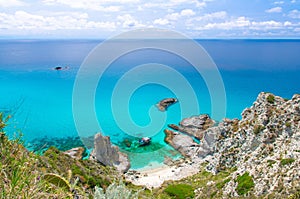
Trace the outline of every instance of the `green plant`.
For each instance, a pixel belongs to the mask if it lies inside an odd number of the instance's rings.
[[[71,190],[71,186],[69,182],[64,178],[61,176],[57,174],[51,173],[46,173],[48,174],[44,174],[43,179],[52,184],[59,187],[64,188],[65,188],[65,189],[70,191]]]
[[[9,140],[5,133],[0,131],[0,199],[13,198],[73,198],[71,192],[63,189],[54,185],[48,185],[47,181],[42,177],[41,178],[42,174],[39,170],[39,156],[29,151],[23,146],[23,142],[20,135],[11,140]]]
[[[243,195],[249,192],[254,186],[255,185],[253,180],[251,176],[250,176],[248,172],[246,172],[242,175],[237,177],[236,181],[238,184],[236,190],[239,195]]]
[[[255,125],[254,128],[253,132],[256,136],[258,134],[265,129],[265,127],[261,125]]]
[[[225,185],[226,184],[231,180],[231,178],[227,178],[229,179],[226,179],[216,184],[216,186],[218,189],[222,189]]]
[[[270,167],[275,163],[277,162],[274,160],[268,160],[267,159],[268,167]]]
[[[291,127],[291,123],[290,122],[286,122],[285,125],[286,127],[290,128]]]
[[[3,130],[6,126],[7,121],[9,120],[11,116],[10,115],[6,117],[4,115],[1,111],[0,113],[0,131],[4,131]]]
[[[275,96],[273,94],[269,94],[267,98],[267,102],[272,103],[270,104],[274,104],[275,100]]]
[[[168,195],[173,196],[177,199],[180,199],[193,198],[195,194],[194,193],[194,189],[191,185],[185,184],[178,184],[174,185],[169,185],[165,190],[165,191]]]
[[[300,190],[297,191],[297,192],[289,196],[288,199],[299,199],[300,197]]]
[[[120,181],[120,183],[119,184],[113,183],[109,185],[105,192],[105,194],[102,188],[96,186],[95,188],[94,199],[138,199],[138,197],[139,191],[135,193],[134,193],[125,186],[125,184]]]
[[[282,166],[290,164],[294,162],[296,160],[292,158],[287,158],[285,159],[281,159],[280,164]]]

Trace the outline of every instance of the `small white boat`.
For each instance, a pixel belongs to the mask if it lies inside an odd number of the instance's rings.
[[[139,140],[139,145],[141,146],[145,146],[150,144],[151,140],[152,139],[148,137],[144,137]]]

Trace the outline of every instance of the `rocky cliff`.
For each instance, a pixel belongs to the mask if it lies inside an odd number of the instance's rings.
[[[127,155],[119,151],[119,149],[117,146],[113,146],[108,136],[103,136],[103,135],[99,133],[95,135],[94,142],[94,149],[91,154],[91,158],[95,159],[101,163],[107,166],[114,166],[117,170],[121,172],[125,172],[129,170],[130,166],[130,164],[129,159]]]
[[[259,93],[259,95],[251,107],[243,111],[241,120],[235,119],[225,119],[215,127],[210,127],[204,131],[199,145],[195,146],[186,146],[181,151],[189,151],[189,157],[195,160],[199,159],[205,159],[207,163],[206,169],[215,174],[228,168],[236,168],[223,188],[224,197],[235,197],[244,192],[238,192],[238,176],[248,174],[255,184],[245,194],[253,194],[257,196],[267,196],[276,197],[287,196],[300,187],[300,112],[300,95],[294,95],[291,100],[284,99],[269,93]],[[167,138],[172,145],[176,145],[176,140],[172,137]]]

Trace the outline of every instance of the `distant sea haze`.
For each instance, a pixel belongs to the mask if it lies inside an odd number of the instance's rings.
[[[73,84],[78,70],[82,62],[92,49],[102,41],[89,40],[0,40],[0,111],[14,114],[6,130],[11,136],[16,131],[22,131],[26,141],[47,136],[62,137],[78,135],[74,124],[72,109],[72,100]],[[260,91],[272,92],[285,98],[291,98],[293,94],[300,93],[300,40],[195,40],[201,44],[215,62],[223,79],[226,93],[226,118],[241,118],[241,113],[245,107],[250,107]],[[104,135],[110,136],[113,143],[121,146],[121,142],[129,137],[115,122],[111,108],[111,96],[115,85],[125,72],[139,64],[152,63],[159,63],[167,65],[175,69],[187,79],[196,93],[199,103],[199,114],[211,114],[211,99],[205,83],[202,78],[188,62],[167,52],[152,49],[148,49],[130,53],[115,60],[105,72],[100,81],[96,91],[95,102],[95,110]],[[149,108],[165,97],[176,97],[176,95],[165,87],[155,84],[150,84],[143,86],[134,92],[129,102],[129,108],[132,119],[137,125],[145,126],[150,123]],[[164,136],[163,130],[171,123],[177,124],[181,119],[180,112],[180,102],[168,108],[166,121],[162,129],[153,136],[153,142],[165,145],[163,140]],[[133,168],[145,167],[150,161],[163,162],[163,157],[156,155],[147,161],[139,162],[132,153]],[[87,134],[93,135],[100,129],[92,129],[87,121],[86,126]],[[67,70],[52,70],[56,66],[67,67]]]

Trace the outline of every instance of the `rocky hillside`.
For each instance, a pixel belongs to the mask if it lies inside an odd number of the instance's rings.
[[[222,190],[223,197],[235,197],[243,195],[268,196],[273,198],[286,197],[296,192],[300,187],[300,104],[300,95],[294,95],[291,100],[284,99],[269,93],[260,93],[253,105],[243,111],[241,120],[235,119],[225,119],[216,126],[207,129],[202,131],[201,140],[200,144],[192,143],[180,150],[186,152],[183,155],[190,157],[195,163],[204,158],[207,163],[206,170],[216,174],[229,168],[236,168],[224,183]],[[170,141],[171,145],[176,145],[176,137],[178,133],[174,132]],[[170,132],[168,132],[168,136],[170,139]]]

